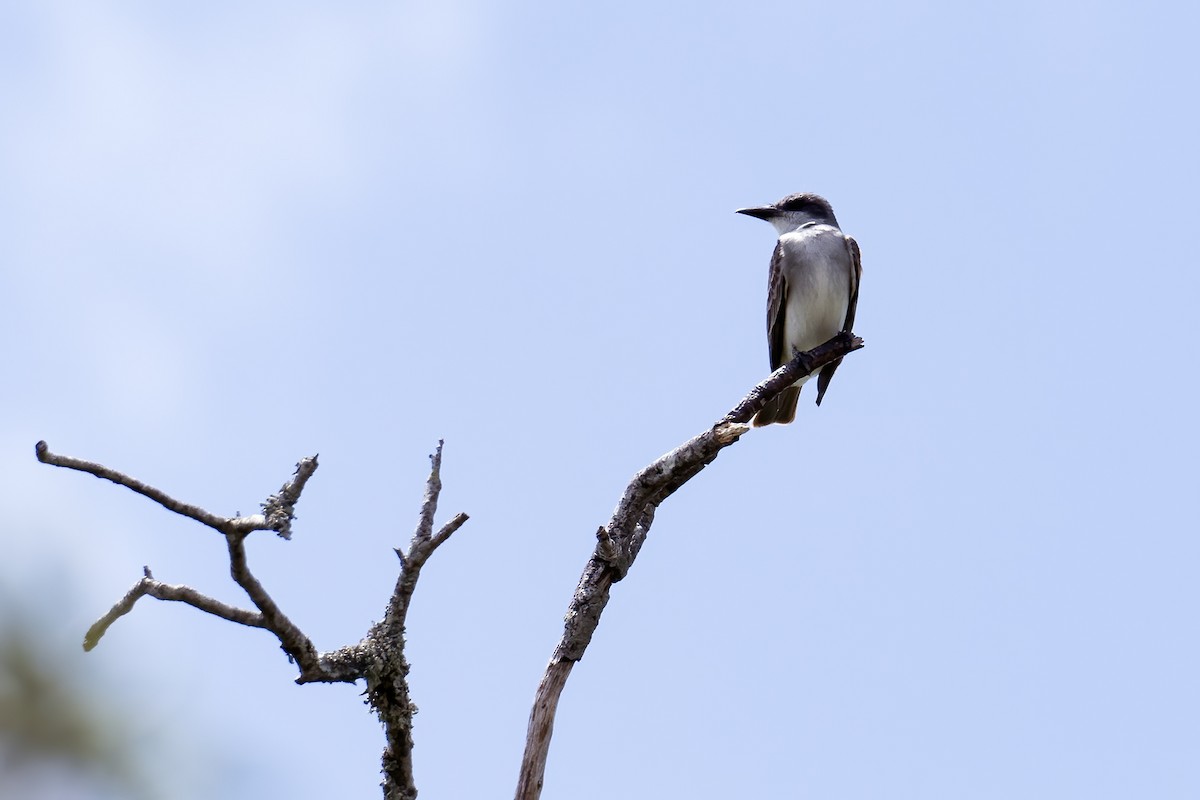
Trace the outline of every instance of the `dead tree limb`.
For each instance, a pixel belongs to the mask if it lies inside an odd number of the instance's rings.
[[[461,512],[435,534],[433,528],[438,498],[441,488],[440,475],[442,444],[441,440],[431,458],[431,467],[419,521],[407,552],[395,551],[401,562],[401,570],[383,620],[372,628],[367,637],[373,644],[372,655],[365,675],[368,699],[384,725],[387,744],[383,755],[384,797],[411,800],[416,797],[412,760],[412,719],[416,710],[411,701],[407,680],[410,667],[404,654],[406,616],[421,569],[431,554],[468,520]]]
[[[584,570],[567,611],[563,636],[555,648],[535,694],[515,797],[519,800],[536,800],[540,797],[558,702],[574,664],[582,658],[596,629],[614,583],[625,577],[645,540],[659,505],[716,458],[720,451],[735,442],[750,429],[749,422],[776,395],[800,378],[864,346],[861,339],[846,331],[814,349],[797,355],[756,387],[712,427],[659,458],[637,473],[627,486],[608,525],[598,530],[596,547]]]
[[[112,623],[132,610],[137,600],[148,595],[160,600],[183,602],[205,612],[242,625],[265,628],[266,624],[262,614],[228,605],[207,596],[186,585],[170,585],[154,579],[149,568],[143,567],[144,575],[117,604],[91,626],[85,636],[83,647],[87,652],[94,648]]]
[[[270,530],[289,540],[295,507],[306,484],[317,468],[317,456],[301,460],[292,478],[262,504],[263,513],[244,517],[227,518],[179,501],[158,489],[101,464],[52,453],[43,440],[34,449],[40,462],[94,475],[126,487],[176,513],[195,520],[221,533],[226,539],[232,579],[244,590],[257,611],[230,606],[187,586],[166,584],[154,578],[148,566],[143,568],[143,577],[86,632],[84,650],[92,650],[115,620],[130,612],[142,596],[180,602],[228,621],[271,631],[299,672],[296,683],[366,681],[368,701],[383,723],[387,742],[382,761],[384,800],[412,800],[417,796],[412,767],[412,718],[415,711],[407,686],[408,665],[404,655],[404,628],[407,611],[421,569],[432,553],[469,519],[461,512],[434,533],[437,503],[441,488],[440,471],[443,442],[439,441],[432,463],[417,528],[407,551],[395,550],[400,559],[400,573],[382,622],[373,626],[362,640],[334,651],[319,653],[311,641],[283,612],[250,569],[245,548],[245,537],[256,531]]]

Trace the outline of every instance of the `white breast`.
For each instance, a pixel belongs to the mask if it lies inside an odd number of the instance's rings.
[[[780,238],[784,251],[783,271],[787,286],[784,339],[789,348],[805,351],[822,344],[840,332],[844,324],[849,304],[852,266],[843,236],[838,229],[826,224],[799,229]]]

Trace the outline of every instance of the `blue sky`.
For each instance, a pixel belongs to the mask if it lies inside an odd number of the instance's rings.
[[[487,4],[447,0],[437,3],[299,4],[9,3],[0,8],[0,264],[0,321],[8,378],[0,429],[2,582],[56,611],[48,641],[71,643],[151,565],[157,577],[240,602],[215,535],[112,486],[36,464],[32,444],[106,462],[218,513],[252,512],[304,455],[321,453],[292,542],[254,540],[251,564],[291,617],[326,650],[356,640],[382,612],[418,509],[429,451],[445,438],[443,513],[473,517],[426,569],[409,620],[418,786],[428,798],[511,794],[530,702],[581,567],[628,478],[644,464],[715,421],[768,371],[763,312],[772,229],[731,212],[803,189],[824,194],[864,251],[857,331],[869,345],[846,361],[820,410],[806,391],[796,424],[752,432],[664,506],[632,574],[620,586],[560,705],[544,797],[1189,798],[1200,795],[1200,649],[1197,645],[1195,270],[1187,232],[1197,225],[1196,9],[1185,4],[1046,3]],[[166,753],[158,769],[177,797],[375,796],[382,736],[353,687],[294,687],[294,672],[267,635],[149,602],[121,621],[91,655],[67,648],[62,663],[128,711],[132,735]]]

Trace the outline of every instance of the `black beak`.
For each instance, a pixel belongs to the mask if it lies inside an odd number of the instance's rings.
[[[743,214],[768,221],[779,213],[775,206],[764,206],[760,207],[753,207],[738,209],[735,213]]]

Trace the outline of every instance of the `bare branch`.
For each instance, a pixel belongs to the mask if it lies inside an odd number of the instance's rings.
[[[295,518],[295,507],[308,480],[316,471],[318,464],[318,456],[314,455],[300,461],[292,479],[285,483],[277,494],[270,496],[262,506],[265,513],[265,525],[261,527],[255,526],[252,530],[270,529],[276,531],[279,536],[287,540],[291,539],[291,523]]]
[[[748,422],[781,391],[802,377],[865,346],[865,342],[851,332],[841,332],[826,342],[807,352],[798,353],[788,362],[759,384],[723,418],[723,422]]]
[[[468,520],[468,515],[460,513],[433,534],[434,520],[442,486],[440,476],[443,442],[439,441],[435,453],[431,455],[431,467],[417,526],[407,552],[395,549],[402,566],[383,621],[375,625],[366,638],[374,645],[374,657],[366,671],[368,699],[384,726],[387,745],[383,755],[384,793],[386,800],[411,800],[417,795],[412,766],[412,720],[417,708],[412,704],[407,678],[410,668],[404,653],[406,616],[422,567],[435,550]]]
[[[148,567],[145,567],[144,575],[112,609],[91,626],[85,636],[83,647],[87,652],[94,648],[110,626],[120,617],[130,612],[137,600],[146,595],[162,600],[183,602],[205,612],[242,625],[261,628],[265,627],[262,614],[228,605],[205,595],[187,586],[166,584],[154,579]]]
[[[224,604],[187,586],[173,586],[154,580],[147,569],[144,577],[105,615],[92,626],[85,638],[85,649],[91,650],[114,621],[131,610],[138,599],[147,594],[158,599],[184,602],[202,611],[238,623],[270,630],[280,641],[283,649],[300,668],[299,682],[325,681],[352,682],[362,675],[348,671],[345,665],[352,660],[344,650],[321,656],[310,640],[282,611],[249,569],[245,547],[245,537],[255,530],[274,530],[284,538],[289,538],[296,505],[306,483],[317,468],[317,456],[301,459],[292,478],[262,504],[265,514],[228,519],[176,500],[160,490],[101,464],[51,453],[43,440],[35,448],[39,461],[92,474],[126,487],[158,503],[169,510],[198,521],[222,533],[226,538],[232,576],[258,609],[257,613]]]
[[[261,613],[264,627],[274,633],[279,640],[282,648],[300,669],[299,683],[336,680],[325,674],[318,652],[310,639],[286,616],[249,569],[244,542],[247,535],[238,531],[226,535],[232,578],[244,590]]]
[[[234,518],[221,517],[197,506],[184,503],[145,483],[101,464],[50,452],[46,441],[39,441],[34,447],[38,460],[43,463],[88,473],[126,487],[158,503],[168,510],[197,521],[226,535],[232,532],[247,533],[258,530],[274,530],[284,539],[290,539],[290,528],[294,515],[294,507],[308,479],[317,469],[317,456],[301,459],[292,479],[283,485],[279,493],[270,497],[262,506],[267,513]]]
[[[432,537],[431,546],[431,552],[442,544],[470,518],[467,514],[461,512],[448,522]]]
[[[626,488],[608,525],[598,531],[596,548],[585,567],[565,617],[564,632],[551,657],[535,697],[527,732],[527,738],[515,795],[518,800],[537,800],[541,795],[555,712],[573,662],[581,660],[599,623],[613,584],[626,576],[647,535],[659,505],[716,458],[719,452],[750,430],[749,422],[769,401],[801,377],[864,346],[862,340],[846,331],[812,350],[799,354],[758,385],[715,425],[649,464],[635,475]]]
[[[435,453],[430,455],[431,465],[431,471],[427,481],[426,488],[418,523],[411,550],[415,547],[418,540],[428,540],[432,534],[438,499],[442,487],[440,477],[440,470],[444,440],[439,440]]]
[[[85,634],[84,648],[91,651],[116,619],[130,612],[141,596],[183,602],[205,612],[233,622],[271,631],[300,671],[297,682],[352,682],[365,677],[369,701],[384,724],[388,744],[383,755],[385,799],[411,800],[417,796],[412,773],[412,719],[416,709],[410,700],[407,678],[409,667],[404,655],[405,619],[422,567],[432,553],[465,524],[469,517],[461,512],[434,533],[434,521],[441,488],[440,469],[443,444],[440,440],[432,457],[418,524],[407,552],[396,549],[402,566],[383,621],[375,625],[359,643],[319,654],[311,641],[284,613],[250,569],[244,540],[255,530],[273,530],[286,539],[290,538],[296,505],[307,482],[317,469],[317,456],[300,460],[293,477],[261,505],[265,513],[227,519],[176,500],[161,491],[103,465],[51,453],[44,441],[35,447],[40,462],[86,472],[126,487],[175,512],[206,524],[225,535],[233,579],[246,593],[258,611],[232,607],[186,586],[164,584],[154,579],[150,570]]]
[[[527,763],[523,763],[516,794],[516,798],[539,798],[542,790],[547,759],[558,703],[575,661],[552,659],[538,687],[530,717],[525,756]]]
[[[50,452],[46,441],[39,441],[35,447],[38,460],[42,463],[88,473],[125,487],[154,501],[173,512],[200,522],[221,532],[225,532],[228,520],[198,507],[181,502],[171,497],[164,492],[124,474],[100,464]]]

